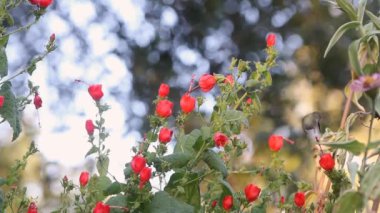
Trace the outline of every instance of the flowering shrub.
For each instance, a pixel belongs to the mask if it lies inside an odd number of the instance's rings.
[[[358,60],[367,56],[378,55],[378,44],[376,35],[380,29],[380,19],[366,10],[370,23],[363,25],[363,19],[366,1],[361,1],[357,10],[346,1],[337,0],[337,5],[350,16],[351,21],[339,28],[332,38],[326,50],[326,54],[347,29],[358,27],[362,33],[361,38],[353,42],[349,48],[349,57],[352,68],[352,81],[346,86],[348,106],[351,101],[362,111],[348,115],[349,111],[345,110],[340,129],[334,131],[327,129],[322,135],[319,124],[320,114],[315,112],[303,118],[303,127],[315,146],[316,161],[323,170],[323,174],[316,168],[316,179],[312,184],[296,180],[284,168],[285,163],[281,158],[281,148],[295,143],[290,139],[280,135],[271,134],[267,139],[268,148],[272,153],[270,162],[252,170],[244,170],[236,171],[232,164],[243,152],[247,145],[241,135],[242,130],[250,125],[249,121],[259,113],[262,107],[260,100],[263,91],[273,84],[270,70],[276,63],[277,52],[275,48],[276,36],[271,33],[266,37],[265,61],[251,62],[242,60],[232,59],[228,74],[205,74],[197,78],[189,79],[189,88],[179,100],[170,100],[170,85],[162,83],[158,89],[154,114],[149,116],[150,129],[133,149],[134,155],[123,169],[125,178],[122,182],[118,180],[108,172],[110,150],[106,146],[105,142],[109,136],[103,114],[111,108],[106,103],[101,83],[88,85],[87,89],[98,111],[96,117],[85,121],[83,131],[87,132],[91,147],[84,157],[92,155],[96,157],[96,172],[83,171],[78,178],[79,185],[74,184],[72,180],[65,176],[62,180],[61,203],[54,212],[89,212],[98,213],[121,212],[265,212],[269,207],[288,212],[351,212],[365,208],[377,211],[380,202],[379,175],[380,169],[378,143],[371,140],[373,122],[380,112],[379,77],[377,66],[378,60]],[[0,115],[14,130],[13,139],[17,138],[21,131],[19,112],[28,104],[33,103],[36,109],[42,108],[42,99],[38,91],[38,87],[29,82],[30,93],[27,97],[16,98],[12,92],[12,85],[10,80],[25,72],[32,75],[37,63],[55,49],[55,35],[52,35],[47,43],[45,53],[35,59],[20,72],[10,76],[8,72],[7,60],[5,52],[6,42],[1,42],[0,59]],[[34,213],[38,212],[38,203],[25,196],[25,189],[18,187],[21,172],[25,167],[28,157],[39,151],[32,142],[27,154],[11,168],[8,176],[0,179],[0,213],[12,208],[12,211]],[[350,128],[358,116],[364,114],[370,115],[370,122],[367,145],[352,138]],[[230,173],[243,173],[262,177],[266,183],[246,183],[245,188],[235,191],[227,180]],[[203,94],[212,90],[216,93],[216,103],[210,115],[201,112],[200,108],[204,102]],[[35,13],[36,21],[53,1],[50,0],[30,0],[31,5],[36,6]],[[360,167],[352,160],[354,155],[364,154]],[[368,109],[359,104],[358,99],[363,96],[369,102]],[[199,124],[190,130],[185,128],[195,118]],[[371,165],[366,161],[375,155],[379,159]],[[290,186],[294,187],[291,194],[286,194],[283,189]],[[173,152],[168,152],[167,145],[175,142]],[[9,34],[2,32],[1,41],[8,40]],[[173,110],[174,105],[180,105],[180,113]],[[324,178],[328,178],[328,182],[324,188],[321,184]],[[10,16],[3,10],[0,17]],[[353,187],[356,183],[356,175],[359,179],[357,187]]]

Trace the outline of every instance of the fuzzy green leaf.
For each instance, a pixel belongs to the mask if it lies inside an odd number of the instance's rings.
[[[129,178],[133,172],[131,167],[130,163],[128,163],[125,165],[124,172],[125,179]]]
[[[159,191],[154,195],[153,199],[144,210],[145,213],[192,213],[194,212],[194,208],[190,205],[189,205],[184,202],[180,201],[177,199],[169,195],[167,192],[163,191]]]
[[[347,15],[352,21],[357,20],[358,20],[355,10],[351,4],[350,4],[348,0],[336,0],[336,2],[338,5]]]
[[[162,160],[168,163],[169,163],[169,167],[173,169],[177,168],[181,168],[187,165],[187,164],[194,156],[188,153],[177,152],[179,153],[175,153],[168,155],[164,156],[160,159]]]
[[[1,85],[0,94],[0,95],[4,96],[4,104],[2,108],[0,108],[0,116],[7,120],[13,130],[13,135],[12,139],[13,141],[18,137],[21,132],[21,128],[20,117],[18,110],[17,111],[16,99],[12,91],[11,90],[12,87],[11,82],[6,82]]]
[[[363,18],[365,10],[367,4],[367,0],[361,0],[359,1],[358,12],[358,21],[361,23],[363,23]]]
[[[86,157],[92,154],[97,152],[98,150],[99,149],[95,146],[91,146],[93,147],[86,153],[85,157]]]
[[[227,177],[228,173],[226,166],[221,158],[215,152],[211,150],[207,150],[204,154],[203,157],[203,161],[208,165],[210,169],[213,169],[218,171],[222,173],[223,178]]]
[[[103,176],[107,175],[109,163],[109,158],[106,156],[100,156],[97,161],[96,165],[99,175]]]
[[[351,66],[354,70],[356,73],[360,75],[362,72],[358,57],[358,52],[360,41],[360,39],[358,39],[350,44],[348,49],[348,53],[349,61]]]
[[[324,54],[324,56],[325,58],[331,49],[343,35],[344,33],[350,29],[356,28],[356,27],[360,25],[360,22],[356,21],[352,21],[347,23],[346,23],[339,27],[330,40],[329,44],[328,45]]]
[[[121,184],[118,182],[114,182],[109,186],[108,187],[108,188],[103,191],[104,195],[107,196],[117,194],[121,192],[122,188],[121,189]]]
[[[344,194],[339,197],[334,206],[333,212],[336,213],[349,213],[360,212],[364,204],[363,199],[363,195],[360,193],[356,191],[346,191]]]
[[[369,170],[365,173],[363,178],[361,181],[360,191],[364,194],[366,198],[377,198],[380,194],[380,164],[378,163],[369,168]]]
[[[353,141],[339,142],[325,143],[321,143],[321,145],[323,145],[336,149],[343,149],[352,153],[355,155],[359,155],[364,151],[365,147],[365,145],[356,140],[351,140]]]
[[[126,197],[127,196],[122,195],[119,195],[112,197],[105,203],[111,206],[117,206],[122,207],[127,206]],[[124,213],[125,211],[123,209],[111,208],[111,213]]]
[[[202,134],[200,130],[196,129],[191,132],[191,133],[186,135],[180,136],[176,144],[174,149],[174,153],[181,152],[191,154],[195,154],[194,149],[193,151],[193,146],[198,139],[201,135]]]
[[[380,19],[371,12],[367,10],[365,12],[375,26],[376,28],[380,30]]]
[[[0,46],[0,79],[6,76],[7,76],[8,72],[8,65],[7,56],[5,50],[5,48]]]

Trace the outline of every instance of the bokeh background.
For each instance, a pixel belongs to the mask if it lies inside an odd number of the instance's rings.
[[[55,32],[58,49],[41,62],[30,80],[41,87],[39,91],[43,101],[43,107],[36,111],[34,106],[28,106],[23,114],[23,133],[14,143],[10,142],[11,128],[5,123],[0,125],[0,176],[4,176],[14,160],[20,158],[31,141],[35,141],[40,151],[30,160],[22,182],[28,187],[28,194],[36,199],[42,208],[56,207],[61,188],[59,181],[65,174],[77,184],[81,170],[94,171],[94,158],[83,158],[90,147],[84,127],[85,120],[96,116],[96,107],[87,92],[87,85],[73,82],[77,79],[90,83],[102,83],[105,95],[103,99],[113,108],[105,114],[106,126],[110,133],[106,146],[111,149],[110,171],[122,182],[124,164],[131,160],[131,149],[148,128],[146,116],[153,111],[152,102],[162,81],[171,85],[170,99],[176,102],[188,87],[192,74],[198,78],[205,73],[227,73],[229,64],[232,57],[255,61],[264,59],[265,37],[271,31],[278,36],[276,47],[279,52],[278,66],[272,70],[273,84],[262,97],[263,109],[262,114],[251,121],[252,127],[243,133],[250,139],[251,150],[245,153],[240,165],[248,168],[266,161],[268,154],[266,137],[273,132],[290,138],[297,143],[292,146],[285,145],[282,155],[286,161],[287,170],[293,172],[294,177],[311,181],[314,168],[310,145],[302,133],[301,120],[304,115],[314,111],[323,112],[322,127],[337,130],[339,124],[345,99],[343,89],[350,79],[346,48],[355,35],[354,31],[347,33],[324,60],[323,53],[332,34],[347,19],[341,11],[325,1],[313,0],[90,0],[56,0],[39,22],[28,30],[11,36],[7,49],[11,72],[15,72],[36,54],[41,53],[51,34]],[[12,11],[17,26],[25,25],[33,20],[31,5],[25,3],[22,7]],[[12,81],[17,95],[27,94],[27,76],[22,76]],[[354,128],[354,135],[364,142],[368,121],[364,118]],[[250,177],[240,177],[231,175],[230,180],[239,191],[247,181],[255,181]],[[213,108],[215,90],[205,95],[207,100],[202,109],[207,112]],[[379,1],[368,0],[369,9],[379,8]],[[375,121],[375,128],[379,129],[379,122]],[[380,131],[374,131],[377,138]],[[352,111],[358,110],[353,106]]]

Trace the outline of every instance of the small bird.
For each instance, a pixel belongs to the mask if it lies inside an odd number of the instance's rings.
[[[322,117],[320,112],[313,112],[309,114],[308,114],[302,118],[302,127],[304,131],[307,135],[310,140],[314,141],[319,143],[321,135],[320,122],[320,121]]]

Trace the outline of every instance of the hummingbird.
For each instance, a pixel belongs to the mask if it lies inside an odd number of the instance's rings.
[[[318,143],[319,143],[321,135],[320,122],[320,121],[322,117],[320,112],[313,112],[308,114],[302,118],[302,127],[304,131],[307,135],[309,139]]]

